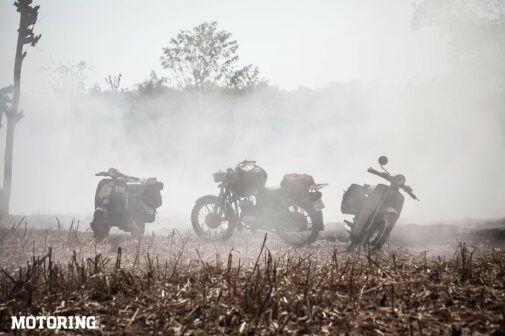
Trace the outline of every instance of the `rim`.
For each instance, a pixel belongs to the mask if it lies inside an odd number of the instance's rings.
[[[302,244],[308,240],[313,233],[315,224],[309,213],[302,207],[294,203],[290,203],[282,209],[278,224],[278,231],[287,242],[294,244]]]
[[[198,224],[201,230],[202,234],[201,236],[207,239],[212,240],[219,240],[224,238],[231,225],[222,208],[218,207],[217,203],[206,203],[201,206],[198,212],[197,216],[198,220]]]

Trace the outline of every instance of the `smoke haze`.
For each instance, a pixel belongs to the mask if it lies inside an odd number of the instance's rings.
[[[44,72],[34,70],[39,54],[58,52],[44,50],[45,39],[52,40],[51,34],[41,29],[49,24],[42,22],[39,30],[43,35],[38,51],[28,51],[23,84],[32,88],[39,82],[39,89],[23,91],[21,102],[26,116],[16,129],[13,187],[11,205],[12,213],[91,214],[97,178],[94,173],[114,167],[125,173],[141,177],[155,176],[165,183],[161,216],[180,216],[188,219],[194,200],[200,196],[218,192],[210,174],[245,159],[256,160],[269,174],[267,185],[278,186],[284,173],[301,172],[312,174],[317,182],[331,184],[323,192],[326,220],[341,220],[340,203],[343,189],[352,183],[380,184],[380,179],[365,172],[369,166],[376,166],[379,155],[388,155],[390,162],[387,167],[392,173],[403,173],[422,202],[418,203],[407,198],[402,216],[405,221],[421,223],[467,218],[495,218],[504,216],[505,176],[504,97],[497,93],[487,73],[477,71],[481,76],[451,71],[456,61],[447,57],[442,38],[430,27],[411,32],[412,9],[389,1],[383,8],[392,9],[381,15],[372,4],[370,13],[362,14],[349,2],[336,2],[363,24],[355,29],[350,19],[337,24],[339,37],[345,25],[347,36],[341,45],[335,37],[325,40],[327,24],[307,23],[306,33],[316,35],[309,46],[316,53],[329,53],[316,59],[304,52],[294,56],[294,49],[287,47],[281,50],[264,48],[251,52],[252,46],[259,43],[251,32],[235,33],[233,23],[218,19],[221,28],[233,32],[249,62],[260,65],[261,73],[272,85],[241,94],[210,92],[201,97],[174,89],[162,95],[142,96],[135,92],[78,93],[63,95],[49,94]],[[87,84],[110,73],[137,74],[142,67],[144,75],[149,69],[142,65],[143,55],[135,55],[138,68],[104,69],[99,57],[89,59],[93,67]],[[194,25],[188,21],[162,35],[159,48],[146,55],[146,59],[159,58],[162,47],[176,31]],[[14,61],[8,53],[2,60],[1,84],[9,84],[10,72],[3,72]],[[366,67],[382,69],[344,71],[341,77],[336,69],[355,67],[354,54]],[[14,46],[11,41],[15,24],[10,23],[10,36],[2,27],[3,46]],[[290,22],[291,15],[276,7],[278,20]],[[382,23],[386,30],[378,42],[374,27]],[[271,70],[285,59],[283,71]],[[423,48],[415,47],[415,57],[407,50],[417,43]],[[320,8],[337,6],[318,1]],[[117,55],[111,53],[103,56],[106,62]],[[2,127],[0,144],[3,149],[5,136]],[[13,9],[2,4],[2,14]],[[292,10],[296,12],[303,6],[293,5]],[[359,46],[346,50],[353,42]],[[304,48],[302,44],[296,44],[298,50]],[[275,41],[266,39],[267,46]],[[93,33],[95,40],[101,35]]]

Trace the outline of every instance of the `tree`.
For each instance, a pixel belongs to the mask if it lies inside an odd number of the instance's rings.
[[[120,83],[122,76],[121,72],[117,75],[109,75],[103,79],[105,80],[105,81],[109,87],[110,91],[117,92],[119,91]]]
[[[191,30],[182,30],[176,37],[171,39],[168,47],[164,48],[161,60],[162,66],[170,72],[171,76],[180,87],[187,89],[196,89],[200,91],[213,86],[232,88],[238,87],[242,88],[255,85],[259,82],[258,76],[259,72],[257,68],[250,65],[243,68],[238,67],[238,42],[232,39],[231,33],[217,28],[217,22],[202,23]]]
[[[12,170],[15,126],[23,118],[23,112],[19,109],[21,74],[22,63],[27,54],[23,49],[25,44],[30,44],[33,48],[38,42],[42,35],[34,35],[33,29],[38,17],[39,6],[32,6],[32,0],[17,0],[14,5],[20,14],[20,18],[14,68],[14,82],[12,103],[8,109],[4,110],[7,122],[6,129],[6,140],[4,158],[4,177],[1,191],[0,192],[0,219],[9,215],[9,208],[12,183]]]
[[[137,89],[140,94],[144,96],[155,95],[160,94],[164,92],[169,88],[165,84],[167,81],[167,79],[163,77],[158,77],[157,73],[153,70],[150,74],[148,79],[144,80],[141,84],[137,84]]]
[[[87,72],[93,68],[82,60],[76,63],[61,63],[55,66],[50,66],[43,69],[48,72],[49,86],[55,94],[72,95],[85,93],[86,87]]]

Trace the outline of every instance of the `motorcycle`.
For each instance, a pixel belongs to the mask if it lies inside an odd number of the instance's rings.
[[[92,222],[90,224],[94,233],[94,237],[98,240],[102,240],[108,236],[111,227],[117,227],[127,232],[129,232],[135,237],[141,237],[145,231],[145,224],[154,222],[156,215],[156,209],[162,205],[161,191],[163,188],[163,183],[156,180],[156,178],[141,179],[136,177],[126,175],[111,167],[107,172],[96,173],[95,176],[106,177],[98,183],[95,195],[95,209]]]
[[[219,195],[207,195],[200,198],[196,201],[191,214],[191,223],[196,234],[204,239],[212,241],[225,241],[231,237],[235,229],[239,230],[248,229],[253,231],[260,229],[274,232],[285,242],[294,246],[300,246],[312,243],[317,238],[319,231],[324,230],[322,210],[324,206],[320,190],[328,184],[315,184],[313,179],[310,175],[302,174],[288,174],[283,178],[280,188],[266,188],[267,173],[253,161],[244,160],[233,168],[228,168],[225,172],[220,171],[213,174],[214,181],[218,183]]]
[[[345,191],[341,205],[341,210],[343,214],[350,214],[354,215],[353,222],[345,220],[346,229],[350,234],[350,243],[347,250],[362,249],[369,249],[373,251],[380,249],[385,243],[389,237],[391,232],[399,218],[403,207],[404,197],[399,190],[406,192],[413,199],[419,201],[412,188],[405,184],[406,180],[404,175],[391,175],[383,166],[388,163],[387,157],[381,156],[378,161],[383,172],[378,171],[373,168],[369,168],[368,172],[384,179],[389,182],[389,185],[381,184],[374,186],[353,184]]]

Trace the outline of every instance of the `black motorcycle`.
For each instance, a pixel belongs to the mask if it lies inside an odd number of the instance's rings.
[[[126,175],[111,167],[107,172],[101,172],[94,175],[106,177],[99,182],[95,194],[95,208],[93,220],[90,224],[96,239],[101,240],[107,237],[111,227],[117,227],[125,231],[129,232],[135,237],[139,237],[143,235],[145,231],[145,223],[152,223],[155,219],[156,211],[162,204],[161,190],[163,189],[163,184],[154,178],[142,179],[135,177]]]
[[[191,216],[191,221],[195,233],[205,239],[213,241],[225,241],[231,237],[235,229],[241,230],[245,229],[254,230],[261,229],[274,232],[280,236],[286,243],[296,246],[309,244],[317,238],[319,231],[324,230],[322,210],[324,207],[319,190],[327,184],[315,184],[313,179],[310,175],[302,174],[289,174],[284,177],[281,183],[281,188],[266,188],[267,173],[253,161],[246,161],[239,163],[236,167],[214,173],[213,177],[218,186],[220,191],[218,196],[209,195],[199,198],[193,208]]]
[[[345,221],[347,231],[350,232],[350,239],[349,250],[358,249],[363,249],[378,250],[385,244],[393,228],[400,216],[403,206],[404,200],[404,196],[400,193],[400,189],[407,193],[413,200],[418,200],[411,187],[405,184],[406,180],[404,175],[391,175],[383,166],[387,164],[388,160],[384,155],[379,158],[379,162],[384,173],[369,167],[368,172],[383,178],[389,182],[389,185],[379,184],[375,186],[352,184],[344,194],[341,205],[341,210],[343,214],[351,214],[355,216],[353,222]]]

